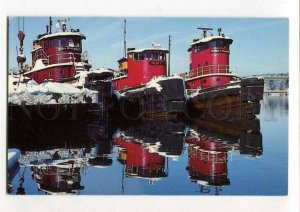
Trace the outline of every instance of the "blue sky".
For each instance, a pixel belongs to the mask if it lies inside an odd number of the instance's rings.
[[[88,51],[92,58],[92,62],[93,68],[105,67],[110,68],[117,69],[117,60],[123,56],[123,19],[127,18],[127,47],[143,48],[150,46],[152,42],[161,44],[163,48],[168,48],[168,35],[172,35],[171,60],[171,73],[176,73],[187,72],[189,65],[189,56],[187,51],[192,39],[201,37],[197,27],[211,27],[215,29],[221,27],[226,35],[233,39],[233,43],[231,46],[230,65],[238,66],[238,72],[240,76],[265,73],[284,73],[288,72],[288,58],[289,30],[288,19],[266,18],[157,18],[95,17],[70,17],[71,21],[67,24],[73,28],[79,28],[87,38],[83,43],[83,49]],[[31,57],[30,53],[32,46],[32,42],[38,34],[44,33],[46,29],[45,26],[48,21],[49,17],[25,17],[25,31],[24,52],[27,57],[27,63],[31,65]],[[18,44],[17,34],[18,30],[18,19],[15,17],[9,17],[9,68],[14,68],[17,66],[16,59],[16,47]],[[55,26],[57,18],[53,16],[53,22]]]

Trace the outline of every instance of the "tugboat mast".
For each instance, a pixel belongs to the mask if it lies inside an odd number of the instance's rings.
[[[49,30],[49,34],[52,34],[52,24],[53,26],[51,15],[49,19],[49,23],[50,29]]]
[[[127,57],[126,52],[126,19],[124,19],[124,58],[126,58]]]
[[[170,61],[171,47],[171,35],[169,35],[168,48],[169,52],[168,57],[168,67],[167,76],[170,76]]]

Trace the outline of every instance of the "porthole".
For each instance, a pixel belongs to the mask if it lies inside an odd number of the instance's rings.
[[[64,74],[64,70],[60,70],[59,74],[60,72],[60,75],[62,75]]]

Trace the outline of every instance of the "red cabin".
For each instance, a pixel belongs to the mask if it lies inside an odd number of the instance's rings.
[[[187,89],[199,89],[217,86],[223,85],[229,83],[234,77],[232,67],[229,66],[229,62],[230,46],[232,44],[233,40],[221,33],[221,28],[218,29],[218,35],[207,36],[207,31],[213,30],[209,28],[198,28],[204,31],[201,39],[194,39],[191,46],[188,50],[190,53],[190,68],[189,72],[184,75],[186,83]]]
[[[167,76],[166,61],[166,54],[170,52],[166,49],[162,49],[158,44],[152,44],[152,47],[143,49],[128,48],[127,53],[127,58],[123,58],[118,61],[119,65],[119,70],[115,73],[114,84],[115,90],[120,90],[140,87],[141,86],[147,83],[154,77],[161,76]]]
[[[34,80],[38,83],[42,83],[46,80],[59,82],[73,79],[75,74],[83,70],[88,70],[92,66],[88,63],[88,59],[82,56],[82,40],[86,39],[84,35],[79,32],[79,29],[72,29],[68,30],[66,24],[69,19],[58,20],[58,22],[56,25],[57,31],[54,33],[51,32],[52,21],[50,17],[50,31],[48,26],[45,34],[40,34],[37,38],[33,43],[32,58],[32,68],[28,71],[24,73],[24,75]]]

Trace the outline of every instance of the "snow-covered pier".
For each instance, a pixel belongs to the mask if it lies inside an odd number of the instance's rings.
[[[33,80],[17,75],[9,75],[8,80],[8,102],[10,117],[17,113],[17,111],[23,111],[28,117],[34,115],[31,113],[39,114],[39,116],[43,118],[48,117],[50,112],[52,118],[56,118],[64,113],[67,114],[73,114],[74,118],[74,113],[81,113],[93,107],[97,107],[99,102],[98,99],[98,91],[85,88],[78,89],[75,84],[69,83],[47,82],[42,83],[38,84]],[[36,113],[31,110],[36,108]]]
[[[51,104],[63,104],[94,103],[98,103],[98,91],[86,89],[85,88],[81,89],[76,88],[73,84],[62,83],[52,82],[45,82],[41,84],[37,84],[34,80],[29,80],[25,83],[20,81],[26,81],[26,79],[19,79],[19,76],[15,75],[9,75],[8,90],[8,103],[12,105],[35,105],[42,104],[40,105]]]

